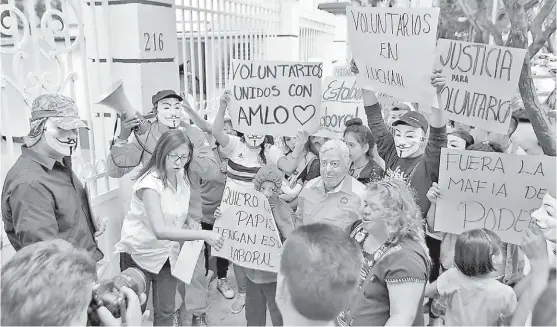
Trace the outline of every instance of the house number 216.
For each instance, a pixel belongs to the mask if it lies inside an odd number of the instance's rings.
[[[153,51],[161,51],[164,49],[163,34],[164,33],[149,33],[145,32],[144,35],[144,50],[148,52]]]

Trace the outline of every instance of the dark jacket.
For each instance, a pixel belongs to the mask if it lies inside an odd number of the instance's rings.
[[[428,141],[423,155],[413,158],[400,158],[397,154],[393,136],[387,127],[381,114],[381,105],[377,103],[373,105],[365,107],[369,127],[376,141],[379,156],[384,159],[385,163],[386,176],[393,177],[399,177],[407,181],[414,188],[417,193],[417,202],[421,209],[423,217],[426,217],[431,202],[427,199],[426,195],[433,182],[438,182],[441,151],[441,147],[446,147],[447,141],[446,126],[439,128],[435,128],[431,127]]]

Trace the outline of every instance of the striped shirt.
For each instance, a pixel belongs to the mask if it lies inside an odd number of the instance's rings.
[[[240,182],[248,183],[252,183],[253,179],[261,167],[266,164],[259,159],[260,148],[250,148],[236,136],[229,136],[229,142],[226,146],[221,148],[222,155],[228,158],[227,173],[227,178],[230,178]],[[284,156],[278,147],[274,145],[266,145],[265,152],[264,152],[267,163],[277,165],[280,158]]]

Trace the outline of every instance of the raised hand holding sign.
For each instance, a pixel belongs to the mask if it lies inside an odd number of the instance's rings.
[[[300,130],[313,134],[318,128],[320,116],[322,63],[277,62],[234,60],[232,66],[232,83],[230,100],[228,104],[234,128],[239,131],[248,134],[294,136]]]
[[[269,202],[265,196],[251,187],[238,184],[234,180],[228,179],[225,188],[221,204],[219,208],[215,213],[216,220],[213,230],[224,237],[224,242],[222,248],[212,250],[212,255],[227,259],[246,268],[277,272],[282,245],[275,220],[273,216]]]
[[[449,119],[489,131],[506,134],[508,129],[512,113],[511,99],[517,92],[518,82],[527,49],[513,48],[443,39],[439,39],[437,47],[436,65],[443,68],[442,72],[447,78],[446,84],[440,92],[440,108],[447,112]]]

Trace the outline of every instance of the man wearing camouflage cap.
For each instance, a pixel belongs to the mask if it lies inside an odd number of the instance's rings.
[[[77,149],[78,129],[87,127],[79,117],[76,105],[73,99],[57,94],[45,94],[36,98],[32,105],[30,133],[24,139],[21,155],[6,176],[1,196],[2,214],[6,233],[13,247],[17,251],[30,244],[50,239],[60,238],[68,241],[77,247],[87,250],[94,260],[99,261],[104,257],[94,238],[103,232],[96,230],[86,191],[77,177],[71,170],[71,154]]]

